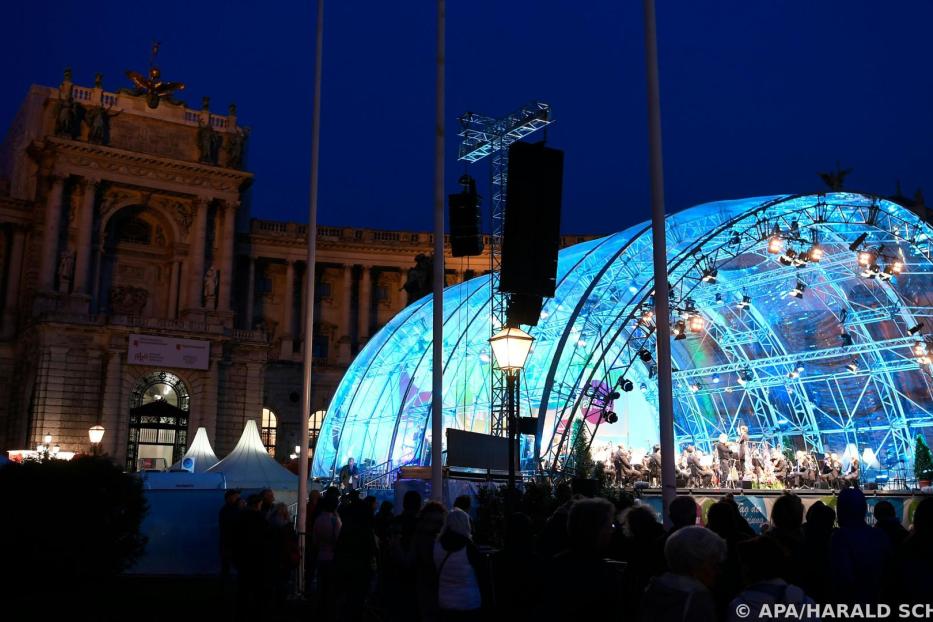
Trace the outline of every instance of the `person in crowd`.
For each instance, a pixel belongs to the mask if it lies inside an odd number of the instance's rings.
[[[652,509],[642,505],[637,505],[626,510],[623,514],[621,522],[622,527],[614,536],[613,558],[625,562],[624,579],[622,593],[623,600],[631,610],[631,619],[637,619],[641,598],[651,578],[663,564],[654,562],[652,558],[660,552],[657,546],[664,533],[663,527]]]
[[[830,542],[836,518],[835,511],[821,501],[817,501],[806,511],[806,521],[803,526],[805,556],[801,573],[802,579],[800,584],[806,593],[819,603],[828,602],[830,594],[830,584],[827,570],[830,566]]]
[[[314,550],[312,542],[312,538],[314,523],[320,513],[322,496],[320,491],[315,489],[310,491],[307,507],[305,529],[305,556],[304,560],[305,576],[305,590],[308,594],[312,593],[315,579],[315,567]]]
[[[382,548],[382,563],[379,570],[380,574],[379,592],[386,607],[388,620],[401,621],[416,620],[419,614],[418,602],[405,593],[405,587],[411,585],[416,566],[412,545],[422,504],[422,497],[416,490],[408,490],[402,499],[402,512],[397,516],[391,518],[388,527],[387,539]]]
[[[394,517],[393,513],[394,505],[391,501],[385,500],[380,503],[379,508],[374,517],[374,531],[381,548],[388,542],[389,527]]]
[[[433,547],[433,561],[437,582],[437,598],[440,621],[452,620],[459,621],[478,620],[482,604],[479,580],[477,570],[482,564],[479,554],[472,542],[472,534],[469,515],[461,509],[456,507],[446,515],[443,528]]]
[[[240,511],[240,490],[230,489],[224,493],[224,504],[221,508],[218,515],[219,551],[221,566],[221,577],[222,589],[225,593],[229,587],[229,583],[234,560],[234,550],[236,543],[236,534]]]
[[[917,604],[933,604],[933,552],[933,497],[925,497],[917,506],[914,512],[912,528],[899,549],[897,554],[895,566],[898,570],[895,597],[898,602]]]
[[[504,546],[494,559],[495,597],[495,608],[503,618],[514,619],[536,619],[538,610],[538,599],[528,597],[536,594],[540,587],[542,561],[536,551],[533,522],[529,516],[523,513],[513,513],[507,522]]]
[[[727,553],[726,541],[710,530],[696,525],[682,527],[671,534],[664,545],[664,556],[669,571],[652,579],[644,595],[641,606],[640,619],[645,622],[704,622],[717,619],[715,600],[711,590],[715,585],[721,563],[725,560]]]
[[[260,494],[262,500],[260,510],[262,514],[267,520],[271,520],[274,511],[274,507],[276,502],[274,492],[270,489],[266,488],[261,491]]]
[[[447,513],[443,504],[435,501],[428,501],[420,511],[415,532],[412,539],[411,549],[418,609],[419,615],[415,618],[428,622],[439,620],[437,576],[434,564],[434,544],[444,525]]]
[[[247,616],[258,613],[264,609],[267,603],[268,573],[269,567],[267,555],[268,533],[268,523],[262,513],[262,495],[254,494],[249,497],[245,510],[240,513],[236,533],[236,544],[234,550],[234,562],[238,573],[237,588],[238,610]]]
[[[463,511],[469,515],[471,515],[471,511],[472,501],[470,495],[459,495],[455,500],[453,506],[455,508],[457,508]]]
[[[567,545],[567,522],[572,500],[568,500],[564,503],[560,504],[548,518],[537,538],[537,549],[540,557],[548,560],[565,549]]]
[[[782,546],[789,562],[785,567],[787,574],[781,575],[783,579],[792,584],[800,585],[803,581],[803,576],[806,554],[803,529],[804,508],[801,498],[795,494],[785,493],[776,499],[771,514],[771,526],[765,534]]]
[[[733,516],[740,531],[750,537],[757,535],[755,531],[741,513],[733,493],[729,492],[722,497],[721,501],[729,505],[733,512]]]
[[[838,495],[837,510],[839,527],[833,532],[830,543],[830,574],[832,581],[832,599],[841,603],[877,603],[882,601],[882,595],[889,576],[892,551],[887,536],[879,530],[874,530],[866,524],[867,504],[864,494],[857,488],[846,488]]]
[[[742,584],[742,579],[739,572],[738,551],[738,545],[751,537],[742,530],[736,518],[736,514],[732,506],[727,502],[720,500],[710,506],[707,513],[707,528],[714,532],[725,540],[727,545],[727,554],[725,563],[714,593],[718,603],[724,606],[728,599],[738,592]]]
[[[694,499],[688,495],[682,495],[675,498],[671,503],[669,507],[669,516],[672,524],[671,533],[687,526],[695,525],[697,521],[698,511],[698,507]]]
[[[299,562],[298,536],[293,526],[292,519],[286,504],[279,502],[274,506],[269,527],[272,566],[270,574],[271,582],[271,593],[274,607],[279,611],[283,609],[288,594],[292,575]]]
[[[368,602],[376,569],[377,549],[373,527],[373,515],[370,504],[363,500],[356,498],[342,515],[343,523],[337,541],[334,560],[338,585],[338,611],[340,620],[352,621],[361,619],[364,606]]]
[[[885,533],[893,550],[897,550],[907,536],[908,532],[897,518],[894,505],[889,500],[881,500],[873,507],[873,514],[875,521],[874,527]]]
[[[814,603],[799,586],[787,583],[783,578],[789,559],[784,548],[775,538],[762,536],[746,540],[738,544],[738,559],[745,588],[727,607],[727,614],[729,622],[737,622],[741,620],[760,620],[773,618],[774,614],[762,616],[762,609],[766,604],[773,613],[776,604],[793,605],[799,611],[804,611],[803,616],[794,618],[801,620],[819,620],[817,616],[807,615],[805,607]]]
[[[360,480],[360,473],[353,457],[349,457],[346,464],[340,469],[339,476],[340,485],[342,491],[350,491],[355,489],[359,486]]]
[[[553,573],[558,573],[565,578],[564,590],[550,594],[548,606],[555,619],[593,619],[615,610],[621,605],[620,596],[622,577],[616,566],[605,562],[614,529],[615,508],[608,500],[600,498],[581,498],[571,505],[567,518],[567,548],[554,557],[551,564]],[[580,599],[579,594],[600,594],[600,598]]]
[[[336,609],[335,554],[337,544],[342,528],[342,522],[336,511],[339,500],[339,492],[337,488],[329,487],[323,495],[320,506],[320,513],[315,521],[311,537],[316,565],[315,572],[317,577],[318,593],[318,609],[321,619],[332,619]]]

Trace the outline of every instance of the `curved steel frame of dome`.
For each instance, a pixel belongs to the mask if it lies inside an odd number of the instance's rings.
[[[667,217],[669,279],[676,321],[691,310],[705,321],[701,329],[673,342],[676,439],[708,447],[721,432],[734,436],[740,423],[748,426],[752,437],[799,448],[872,450],[885,467],[912,456],[911,436],[933,426],[933,386],[929,363],[920,360],[913,349],[924,339],[908,329],[933,318],[933,229],[913,213],[891,202],[861,194],[837,193],[744,199],[701,205]],[[656,384],[653,380],[654,327],[649,315],[653,288],[650,226],[640,225],[607,237],[566,248],[560,253],[557,295],[546,303],[538,326],[530,330],[536,341],[523,373],[520,396],[522,412],[538,416],[538,434],[523,446],[523,468],[559,473],[567,469],[572,420],[581,419],[595,438],[612,434],[619,424],[601,423],[610,409],[618,410],[626,424],[657,431]],[[369,342],[345,375],[328,410],[314,459],[313,474],[324,478],[349,456],[387,468],[430,461],[431,297],[408,306]],[[490,280],[487,275],[447,289],[444,294],[444,427],[489,432]],[[860,248],[880,250],[879,263],[901,261],[904,272],[889,279],[864,277],[851,246],[864,234]],[[804,252],[816,241],[825,252],[820,262],[781,262],[766,246],[777,229],[789,248]],[[605,394],[623,383],[634,390],[613,403]],[[798,282],[806,286],[801,298],[788,295]],[[715,269],[714,282],[702,277]]]

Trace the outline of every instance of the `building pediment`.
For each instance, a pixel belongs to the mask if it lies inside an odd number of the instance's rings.
[[[134,185],[145,185],[167,191],[235,201],[239,199],[240,192],[249,186],[253,178],[251,173],[228,168],[189,162],[55,137],[47,137],[33,143],[31,150],[39,161],[52,161],[52,173],[62,175],[71,174]]]

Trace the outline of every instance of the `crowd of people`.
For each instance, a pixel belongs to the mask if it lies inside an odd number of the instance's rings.
[[[794,452],[793,459],[786,456],[783,447],[749,440],[748,427],[741,426],[735,439],[731,441],[726,434],[721,434],[709,454],[690,444],[684,445],[680,454],[675,461],[675,475],[678,487],[735,489],[742,487],[742,482],[747,482],[755,488],[782,489],[797,489],[812,488],[839,489],[859,486],[861,475],[861,463],[857,455],[844,458],[833,452],[818,456],[812,452],[800,450]],[[602,448],[601,461],[608,466],[608,472],[614,484],[620,487],[633,487],[640,481],[649,486],[659,486],[661,477],[661,447],[657,443],[649,450],[636,450],[620,445]]]
[[[867,522],[868,508],[864,494],[855,487],[839,492],[835,509],[819,500],[805,512],[801,498],[787,491],[775,501],[769,525],[761,535],[754,532],[729,494],[709,507],[703,524],[698,506],[691,496],[677,496],[668,509],[670,528],[665,530],[654,511],[627,494],[612,502],[603,498],[568,497],[548,517],[519,512],[506,515],[503,545],[496,550],[476,545],[470,497],[459,497],[450,509],[409,490],[398,514],[391,503],[330,488],[309,499],[306,587],[319,620],[475,621],[488,614],[538,620],[586,619],[595,615],[619,620],[690,621],[756,619],[762,605],[933,603],[933,498],[925,499],[916,506],[911,530],[903,528],[891,503],[883,500],[873,507],[873,527]],[[267,518],[262,499],[251,499],[235,518],[220,516],[240,534],[254,538],[232,547],[233,562],[246,585],[242,595],[244,608],[264,596],[253,589],[276,584],[275,570],[287,567],[259,550],[257,536],[277,541],[275,511]],[[272,577],[260,579],[251,571],[264,562]],[[798,619],[818,619],[818,608]],[[518,498],[510,507],[530,508]]]

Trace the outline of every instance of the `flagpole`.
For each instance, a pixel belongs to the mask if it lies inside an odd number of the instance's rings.
[[[674,452],[672,378],[668,277],[667,264],[661,118],[655,0],[644,0],[645,44],[646,60],[649,146],[649,160],[652,206],[652,229],[657,353],[660,438],[662,463],[661,477],[664,522],[669,526],[668,509],[676,494]]]
[[[434,161],[434,250],[433,273],[432,392],[431,496],[432,500],[443,502],[443,470],[442,460],[443,426],[443,295],[445,269],[444,254],[444,198],[445,70],[445,0],[437,0],[436,80],[435,89],[436,116]]]
[[[303,367],[303,385],[299,423],[300,437],[299,468],[299,485],[297,523],[299,551],[298,578],[296,590],[299,594],[304,592],[305,572],[306,531],[309,465],[309,418],[311,410],[311,388],[313,353],[316,252],[319,168],[320,122],[323,42],[324,0],[317,0],[316,37],[311,144],[309,219],[306,236],[307,241],[306,284],[306,311],[304,321]]]

